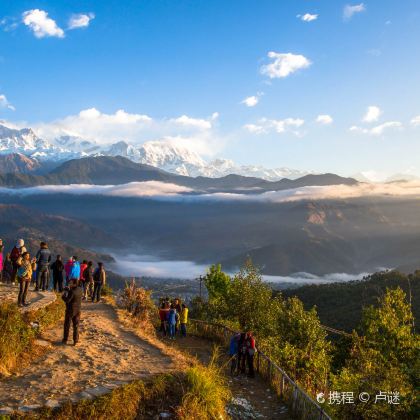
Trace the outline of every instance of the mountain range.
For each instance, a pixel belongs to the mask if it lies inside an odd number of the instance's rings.
[[[26,172],[31,171],[30,167],[38,168],[40,164],[51,166],[67,160],[89,156],[123,156],[134,162],[156,167],[171,173],[187,176],[221,177],[230,174],[255,177],[273,181],[279,180],[283,178],[295,179],[303,176],[311,172],[285,168],[269,169],[261,166],[245,165],[236,165],[232,160],[218,159],[208,162],[195,152],[189,149],[164,140],[148,141],[141,145],[132,145],[124,141],[118,141],[109,145],[100,145],[94,142],[74,136],[61,136],[50,141],[38,137],[31,128],[16,129],[0,124],[0,155],[11,154],[24,156],[33,162],[27,166]]]

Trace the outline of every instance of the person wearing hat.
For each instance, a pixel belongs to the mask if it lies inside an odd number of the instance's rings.
[[[26,297],[29,285],[31,281],[33,272],[36,270],[36,257],[31,260],[29,252],[24,252],[21,257],[21,261],[20,265],[17,270],[17,275],[19,282],[20,288],[18,298],[18,306],[27,306]]]
[[[79,326],[81,314],[81,310],[83,291],[81,287],[79,287],[79,282],[76,278],[69,281],[69,286],[65,291],[62,296],[62,298],[66,304],[63,338],[62,343],[66,345],[69,337],[70,327],[72,323],[73,326],[73,344],[76,345],[79,340]]]
[[[25,245],[24,240],[22,239],[18,239],[15,245],[10,254],[11,261],[13,266],[12,279],[11,278],[12,283],[15,283],[16,279],[16,273],[22,262],[22,255],[27,251],[24,245]]]

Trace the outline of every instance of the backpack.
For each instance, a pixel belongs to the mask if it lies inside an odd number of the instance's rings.
[[[99,283],[101,282],[100,275],[101,271],[98,269],[94,271],[93,278],[94,282]]]
[[[10,256],[11,260],[16,263],[21,254],[19,249],[15,246],[12,250]]]

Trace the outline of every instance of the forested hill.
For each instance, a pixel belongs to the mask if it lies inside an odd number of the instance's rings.
[[[358,327],[362,317],[362,308],[377,303],[377,299],[384,294],[387,288],[392,288],[401,287],[405,292],[409,300],[411,295],[411,301],[412,309],[415,319],[420,319],[420,270],[413,274],[407,275],[396,271],[392,271],[376,273],[366,278],[366,280],[343,283],[338,283],[319,285],[309,285],[294,289],[286,290],[281,293],[286,297],[297,296],[304,304],[306,310],[316,306],[321,323],[325,325],[350,332]],[[416,329],[420,330],[417,324]]]

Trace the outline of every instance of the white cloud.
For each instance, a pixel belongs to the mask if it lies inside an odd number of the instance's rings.
[[[369,123],[377,121],[382,113],[381,109],[377,106],[369,106],[363,118],[363,122],[365,122]]]
[[[293,132],[297,135],[296,129],[300,128],[304,124],[304,120],[299,118],[288,118],[281,120],[263,118],[258,121],[258,124],[246,124],[243,128],[250,132],[255,134],[259,134],[268,133],[273,131],[280,134],[289,131]]]
[[[50,185],[16,189],[0,188],[0,194],[26,195],[63,193],[83,195],[84,194],[92,194],[121,197],[147,197],[161,200],[202,201],[244,201],[277,203],[292,202],[304,200],[315,200],[346,199],[364,197],[398,197],[417,198],[420,194],[420,181],[413,180],[388,183],[362,183],[351,185],[309,186],[285,190],[249,194],[223,193],[187,194],[195,190],[183,186],[155,181],[135,182],[119,185],[89,185],[83,184],[61,185]]]
[[[266,133],[266,131],[263,126],[254,124],[247,124],[243,126],[243,128],[252,133],[257,134],[261,134]]]
[[[398,121],[390,121],[371,128],[365,128],[357,126],[351,126],[349,130],[353,132],[356,132],[375,136],[379,136],[383,134],[385,130],[392,128],[396,129],[401,128],[403,127],[402,123]]]
[[[89,194],[124,197],[155,197],[174,196],[178,194],[187,193],[192,191],[190,188],[174,184],[155,181],[145,181],[143,182],[132,182],[127,184],[115,185],[69,184],[71,185],[49,185],[25,188],[18,189],[0,188],[0,192],[4,193],[20,195],[48,194],[57,193],[64,193],[80,195]]]
[[[323,125],[328,125],[333,123],[333,119],[330,115],[326,114],[320,114],[322,115],[318,115],[316,119],[316,122]]]
[[[81,14],[73,14],[70,18],[68,22],[68,29],[70,30],[80,28],[88,27],[90,23],[90,21],[94,19],[95,15],[92,13],[85,14],[79,13]]]
[[[15,107],[9,102],[7,98],[4,94],[0,94],[0,108],[6,108],[15,111]]]
[[[284,78],[295,72],[295,71],[309,67],[312,64],[305,56],[297,54],[289,53],[277,53],[272,51],[268,53],[268,58],[272,59],[272,62],[266,65],[263,65],[260,70],[263,75],[267,75],[270,79],[277,78]]]
[[[241,103],[247,106],[248,107],[253,107],[257,105],[259,101],[259,97],[254,95],[255,96],[250,96],[245,98]]]
[[[130,113],[122,109],[112,113],[105,113],[95,108],[83,109],[77,114],[67,116],[53,121],[36,123],[20,122],[19,128],[31,126],[39,137],[46,139],[53,143],[55,139],[61,136],[73,136],[102,145],[109,145],[118,141],[122,140],[134,145],[139,145],[152,140],[161,140],[181,147],[185,147],[203,156],[212,157],[224,148],[227,138],[218,135],[216,122],[219,114],[215,112],[205,119],[193,118],[186,115],[176,118],[166,118],[156,119],[144,114]]]
[[[317,20],[318,16],[318,14],[314,14],[306,13],[303,15],[297,15],[297,18],[301,19],[302,21],[309,22],[316,20]]]
[[[212,125],[210,121],[203,119],[199,119],[190,117],[186,115],[181,116],[177,118],[169,120],[178,125],[186,127],[191,127],[196,128],[202,130],[206,130],[211,129]],[[218,117],[218,113],[216,113],[212,115],[212,119],[214,119]],[[217,114],[216,116],[214,115]]]
[[[0,27],[2,27],[5,32],[10,32],[14,30],[18,27],[19,24],[16,18],[13,18],[5,17],[0,20]]]
[[[359,3],[361,4],[351,5],[345,5],[344,9],[343,10],[343,18],[346,20],[348,20],[352,18],[354,14],[362,12],[366,10],[364,3]]]
[[[416,126],[420,126],[420,115],[417,116],[411,119],[410,123],[412,124],[410,125]]]
[[[64,32],[61,28],[57,26],[56,22],[52,19],[48,17],[48,13],[42,10],[38,9],[35,9],[26,11],[22,14],[22,22],[32,30],[36,38],[53,37],[64,38]]]

